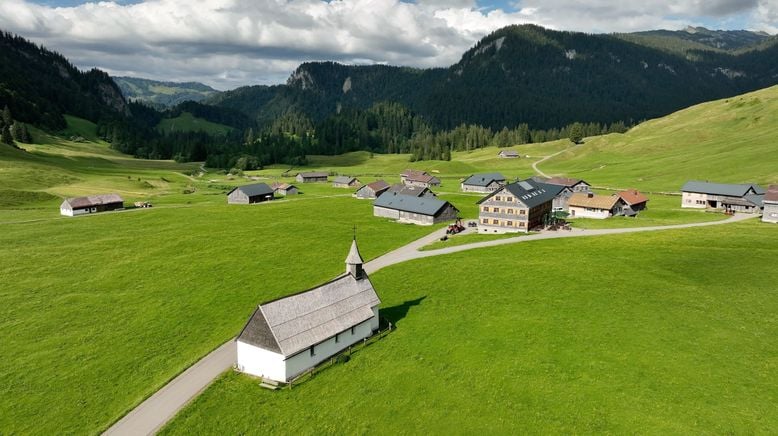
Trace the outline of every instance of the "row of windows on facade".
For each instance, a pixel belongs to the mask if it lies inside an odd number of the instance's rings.
[[[702,200],[695,200],[694,203],[699,205],[706,204],[706,201]],[[691,204],[693,202],[691,199],[687,199],[686,202],[687,204]]]
[[[501,221],[497,219],[493,219],[492,222],[493,225],[500,225]],[[513,226],[513,221],[505,221],[505,225],[511,227]],[[521,227],[525,227],[525,222],[521,221],[518,221],[518,226]],[[488,225],[489,223],[489,219],[482,219],[482,224]]]
[[[309,350],[312,357],[316,355],[315,350],[316,345],[312,345]],[[335,338],[335,343],[339,343],[340,341],[340,337],[341,333],[335,335],[334,340]],[[355,333],[355,326],[352,326],[350,330],[350,334],[353,336]]]
[[[500,213],[500,208],[496,207],[491,207],[491,212],[496,213]],[[507,212],[503,212],[509,214],[514,214],[514,209],[503,209]],[[526,214],[526,210],[522,209],[519,209],[518,212],[521,216]],[[483,206],[483,212],[490,212],[490,209],[490,208],[485,206],[484,208]]]

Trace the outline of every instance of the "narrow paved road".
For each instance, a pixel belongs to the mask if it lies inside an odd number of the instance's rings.
[[[550,176],[539,169],[537,166],[538,165],[564,152],[569,150],[571,147],[569,147],[551,155],[546,156],[540,160],[532,164],[533,169],[538,175],[544,177],[549,178],[552,176]]]
[[[163,426],[180,410],[201,392],[222,373],[231,368],[235,361],[236,351],[234,340],[230,340],[200,360],[138,406],[103,434],[110,435],[145,435],[152,434]],[[576,229],[569,231],[546,232],[533,235],[474,243],[427,251],[418,251],[418,249],[440,239],[445,233],[445,228],[439,229],[426,236],[364,264],[366,272],[373,273],[385,267],[410,260],[448,254],[473,249],[548,239],[595,236],[689,228],[718,225],[742,221],[753,217],[753,215],[736,215],[725,220],[709,222],[661,226],[614,229],[586,230]]]

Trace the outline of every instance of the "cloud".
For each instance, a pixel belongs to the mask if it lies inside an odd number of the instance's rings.
[[[129,4],[110,2],[87,3],[68,7],[55,7],[36,4],[26,0],[0,0],[0,27],[30,38],[64,54],[80,67],[99,67],[113,74],[125,74],[167,80],[196,80],[224,89],[246,84],[283,82],[296,65],[306,60],[333,60],[348,63],[385,63],[423,67],[446,66],[456,62],[461,54],[486,34],[508,24],[533,23],[559,29],[593,32],[628,31],[656,28],[680,28],[688,24],[698,24],[697,17],[724,17],[734,14],[752,14],[754,22],[766,27],[776,19],[775,0],[674,0],[658,5],[642,0],[605,1],[547,0],[522,0],[509,9],[486,7],[474,0],[422,0],[412,3],[395,0],[151,0]]]

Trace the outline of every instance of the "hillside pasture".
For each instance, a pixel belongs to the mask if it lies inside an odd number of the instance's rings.
[[[660,434],[721,433],[767,434],[778,427],[776,366],[778,323],[774,314],[778,309],[778,269],[772,267],[778,241],[774,227],[752,222],[698,229],[537,242],[470,251],[395,265],[371,276],[382,301],[382,314],[398,327],[384,339],[354,355],[349,362],[333,366],[295,389],[272,392],[260,388],[258,380],[229,371],[177,416],[161,434],[222,433],[258,434],[279,433],[387,434],[418,433],[545,433],[633,433],[637,428]],[[487,276],[488,264],[499,264],[499,277]]]

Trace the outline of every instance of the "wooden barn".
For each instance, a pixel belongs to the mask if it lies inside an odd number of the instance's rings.
[[[388,193],[402,195],[407,195],[419,197],[435,197],[435,195],[430,189],[426,187],[412,186],[401,184],[394,184],[385,192]]]
[[[325,172],[301,172],[296,175],[296,181],[300,183],[327,183],[329,174]]]
[[[439,186],[442,182],[436,177],[431,175],[424,171],[412,170],[405,170],[401,175],[401,180],[403,184],[410,186],[414,186],[430,188],[433,186]]]
[[[647,205],[649,198],[634,188],[629,190],[621,191],[616,194],[618,196],[622,199],[625,204],[623,211],[623,214],[629,216],[637,215],[637,213],[647,208]]]
[[[64,200],[60,207],[61,215],[68,216],[76,216],[102,212],[123,209],[124,205],[122,197],[117,194],[104,194],[92,196],[71,198]]]
[[[280,196],[295,195],[299,194],[299,189],[294,185],[286,183],[281,183],[278,182],[271,184],[271,187],[274,191],[274,193]]]
[[[434,197],[420,197],[391,193],[387,192],[378,197],[374,203],[374,216],[389,218],[405,223],[410,223],[420,225],[432,225],[436,223],[454,220],[458,216],[459,210],[447,201],[441,200]]]
[[[763,211],[762,221],[772,223],[778,223],[778,185],[771,185],[768,189],[764,196],[763,201],[764,210]]]
[[[547,190],[544,185],[530,180],[526,180],[509,184],[488,195],[479,201],[479,218],[478,233],[508,233],[529,232],[532,228],[542,225],[545,219],[551,212],[554,196],[554,192]]]
[[[359,188],[353,195],[355,198],[362,199],[374,199],[378,197],[389,189],[390,185],[383,180],[379,180],[374,182],[367,184]]]
[[[759,213],[762,209],[762,202],[765,191],[762,187],[754,184],[725,184],[697,181],[689,181],[681,188],[682,194],[682,208],[710,209],[730,212]]]
[[[501,173],[484,173],[480,174],[474,174],[466,178],[461,184],[461,191],[466,192],[473,192],[486,193],[493,192],[506,184],[506,179]]]
[[[359,186],[361,184],[357,178],[348,176],[338,176],[333,179],[333,187],[338,188],[351,188]]]
[[[520,155],[518,151],[512,150],[501,150],[497,155],[501,158],[520,158]]]
[[[241,186],[233,189],[227,195],[228,204],[252,204],[272,200],[274,197],[274,189],[264,183],[259,183],[257,184],[253,184]]]
[[[536,178],[535,180],[539,181],[543,183],[562,186],[569,188],[573,192],[589,192],[592,186],[585,181],[580,179],[561,177],[551,177],[543,180]]]
[[[380,301],[368,276],[363,269],[363,262],[354,239],[346,261],[346,273],[315,288],[259,305],[237,338],[237,369],[245,373],[281,382],[287,382],[298,375],[373,334],[379,327],[379,307]]]

